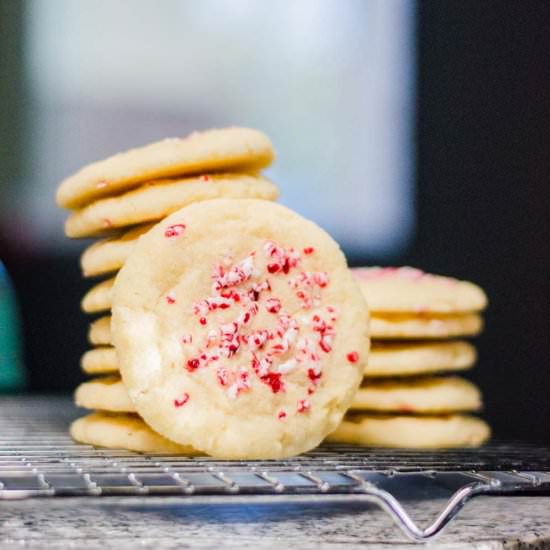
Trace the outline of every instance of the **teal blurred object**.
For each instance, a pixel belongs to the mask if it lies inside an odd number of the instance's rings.
[[[6,270],[0,261],[0,391],[10,391],[22,389],[24,385],[24,377],[23,366],[21,358],[21,351],[20,330],[15,295]]]

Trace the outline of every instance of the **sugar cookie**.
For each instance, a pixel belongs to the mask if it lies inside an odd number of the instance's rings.
[[[79,210],[73,211],[65,223],[65,232],[68,237],[75,238],[94,236],[116,228],[160,220],[175,211],[192,203],[219,198],[234,199],[242,199],[249,198],[269,200],[277,200],[278,191],[276,186],[261,176],[242,174],[216,174],[208,177],[208,181],[204,181],[203,177],[196,177],[179,180],[160,180],[121,195],[99,200]]]
[[[121,268],[130,252],[140,236],[148,231],[154,224],[139,225],[120,235],[95,242],[86,249],[82,255],[80,260],[82,273],[85,277],[89,277],[107,274],[117,271]]]
[[[246,128],[226,128],[196,132],[184,138],[172,138],[127,151],[88,165],[63,181],[58,189],[56,197],[58,205],[67,208],[79,208],[100,198],[119,194],[139,185],[144,182],[155,179],[216,171],[252,171],[260,169],[270,164],[274,156],[273,148],[268,138],[259,131]]]
[[[113,373],[119,370],[115,347],[97,347],[84,353],[81,359],[81,369],[88,374],[94,374]]]
[[[188,446],[184,446],[176,444],[159,435],[149,428],[137,414],[116,414],[101,412],[95,412],[74,421],[70,427],[70,435],[78,442],[95,446],[116,449],[124,449],[137,452],[150,453],[177,454],[191,456],[198,455],[197,451]]]
[[[469,415],[418,416],[408,415],[361,415],[348,415],[336,431],[328,437],[327,441],[357,445],[402,448],[434,448],[477,447],[486,442],[490,436],[490,428],[483,420]]]
[[[112,412],[135,412],[135,409],[119,376],[111,376],[98,378],[80,384],[75,391],[75,404],[80,407],[107,411]]]
[[[176,442],[190,445],[213,456],[232,458],[276,458],[296,455],[312,448],[338,426],[362,378],[368,352],[368,308],[337,244],[320,227],[282,206],[268,201],[220,199],[193,204],[171,215],[142,236],[116,278],[113,296],[112,334],[124,383],[138,412],[154,430]]]
[[[411,376],[420,374],[460,370],[471,368],[476,363],[477,353],[472,344],[462,341],[414,342],[409,343],[395,342],[378,342],[373,342],[365,372],[365,377],[378,377]]]
[[[412,379],[369,381],[358,390],[351,405],[351,409],[382,412],[428,414],[436,414],[463,411],[471,412],[480,410],[482,404],[480,392],[476,386],[470,382],[458,377],[448,377],[434,378],[427,377]]]
[[[110,310],[112,301],[112,290],[114,282],[114,278],[110,278],[99,283],[94,286],[86,293],[81,302],[81,307],[84,312],[89,313],[96,313]]]
[[[481,311],[486,307],[487,301],[486,295],[481,288],[471,282],[458,280],[453,278],[429,274],[417,269],[409,267],[389,268],[372,267],[370,268],[356,268],[352,270],[355,275],[373,313],[438,313],[442,314]]]
[[[472,314],[442,315],[406,315],[398,314],[392,315],[372,314],[370,332],[373,339],[432,339],[448,338],[479,335],[483,327],[483,321],[480,315],[473,313]]]
[[[92,344],[97,345],[111,345],[111,338],[110,323],[111,319],[110,316],[105,316],[95,320],[95,321],[90,324],[88,335],[88,339]]]

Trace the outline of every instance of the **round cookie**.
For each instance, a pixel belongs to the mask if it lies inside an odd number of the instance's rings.
[[[469,447],[478,447],[487,441],[490,436],[490,428],[483,420],[469,415],[418,416],[408,415],[371,415],[362,414],[347,416],[337,430],[328,436],[327,441],[347,444],[368,446],[419,449],[427,449]]]
[[[97,347],[84,353],[81,359],[81,369],[88,374],[94,374],[113,373],[119,370],[115,347]]]
[[[178,454],[192,456],[199,454],[195,450],[188,446],[177,445],[156,433],[147,426],[139,416],[132,414],[116,414],[100,412],[95,412],[72,422],[70,429],[71,436],[78,442],[95,446],[116,449],[124,449],[132,451],[147,453]]]
[[[483,327],[483,321],[480,315],[472,313],[470,314],[446,315],[429,315],[425,314],[419,315],[388,315],[374,314],[371,318],[370,330],[371,338],[376,339],[434,339],[470,336],[478,335]]]
[[[278,191],[276,186],[261,176],[242,174],[218,174],[216,175],[195,177],[178,180],[160,180],[121,195],[99,200],[79,210],[73,211],[65,223],[65,232],[68,237],[75,238],[96,236],[112,229],[159,220],[179,209],[192,203],[220,198],[233,199],[242,199],[249,198],[269,200],[277,200]],[[208,181],[203,180],[208,176]]]
[[[372,313],[435,313],[442,314],[471,312],[483,310],[487,304],[487,297],[481,288],[471,282],[458,280],[453,278],[430,274],[411,267],[371,267],[352,269],[367,300]]]
[[[149,230],[154,224],[139,225],[120,235],[111,238],[103,239],[94,243],[87,248],[82,255],[80,260],[82,273],[86,277],[96,276],[114,272],[120,269],[140,236]]]
[[[173,138],[164,140],[124,152],[86,166],[73,175],[63,181],[58,189],[56,199],[59,206],[72,209],[81,207],[103,197],[117,195],[139,185],[144,182],[155,179],[216,171],[255,171],[269,165],[274,157],[273,148],[268,138],[256,129],[236,128],[215,129],[194,133],[184,138]]]
[[[407,343],[397,342],[379,342],[373,342],[365,372],[365,377],[402,377],[437,372],[463,370],[470,368],[475,364],[477,357],[476,349],[470,344],[464,341],[418,342]]]
[[[318,226],[280,205],[263,200],[217,200],[190,205],[159,223],[140,240],[116,278],[113,297],[112,334],[124,383],[138,412],[155,431],[176,442],[189,444],[217,458],[276,458],[296,455],[312,448],[338,426],[362,378],[368,353],[368,308],[337,244]]]
[[[135,409],[121,380],[118,376],[111,376],[94,379],[83,383],[78,386],[75,392],[75,404],[80,407],[107,411],[112,412],[135,412]]]
[[[89,342],[95,345],[111,345],[111,332],[110,328],[111,318],[110,316],[105,316],[95,320],[95,321],[90,324],[88,335]]]
[[[81,302],[81,309],[87,313],[96,313],[110,310],[112,301],[112,291],[114,283],[114,277],[101,282],[94,286],[86,293]]]
[[[461,378],[451,376],[442,378],[421,378],[409,380],[398,380],[370,381],[359,389],[352,403],[350,409],[382,412],[427,414],[436,414],[463,411],[478,411],[482,408],[481,394],[477,387],[470,382]]]

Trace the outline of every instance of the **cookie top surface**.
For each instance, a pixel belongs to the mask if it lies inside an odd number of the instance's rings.
[[[486,307],[487,303],[486,295],[480,287],[470,282],[427,273],[413,267],[370,267],[352,269],[353,273],[357,279],[372,312],[393,313],[407,312],[412,313],[454,313],[480,311]]]
[[[184,138],[170,138],[121,153],[88,165],[63,181],[58,189],[56,198],[58,205],[67,208],[79,208],[100,198],[119,194],[146,181],[154,179],[191,174],[239,169],[254,170],[260,169],[270,164],[274,157],[274,153],[270,140],[258,130],[234,127],[196,132]]]
[[[232,458],[274,458],[295,455],[314,447],[338,425],[362,378],[368,352],[368,308],[337,244],[320,227],[282,206],[261,200],[221,200],[194,204],[169,216],[141,238],[117,277],[113,297],[112,337],[117,349],[122,377],[138,412],[153,429],[177,443],[188,444],[213,456]]]

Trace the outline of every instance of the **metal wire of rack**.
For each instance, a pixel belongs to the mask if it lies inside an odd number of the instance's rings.
[[[386,510],[403,532],[414,540],[426,540],[438,534],[469,500],[477,495],[550,494],[550,450],[522,444],[492,444],[482,448],[426,452],[386,449],[369,449],[338,445],[324,445],[313,451],[292,459],[233,461],[163,455],[143,455],[123,450],[110,450],[75,444],[67,434],[67,423],[78,413],[68,400],[40,398],[12,398],[0,400],[0,499],[65,496],[154,495],[181,495],[188,498],[211,495],[228,498],[258,499],[267,495],[276,495],[294,501],[310,498],[363,500],[374,503]],[[443,499],[441,512],[429,526],[422,528],[415,523],[405,508],[410,500],[418,507],[425,498]]]

